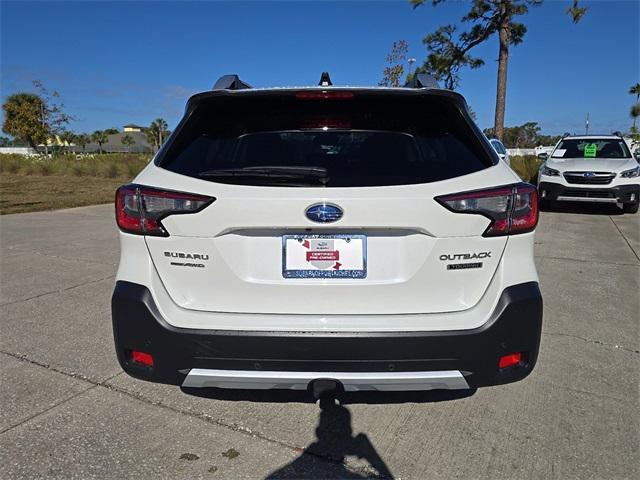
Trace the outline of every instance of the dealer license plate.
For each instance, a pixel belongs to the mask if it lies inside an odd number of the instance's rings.
[[[282,240],[283,254],[283,266],[282,273],[284,278],[365,278],[367,273],[366,256],[366,235],[355,235],[341,234],[339,235],[285,235]]]

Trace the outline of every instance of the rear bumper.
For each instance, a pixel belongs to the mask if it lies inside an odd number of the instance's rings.
[[[321,371],[317,372],[279,371],[260,371],[197,369],[192,368],[182,384],[183,387],[199,388],[206,387],[265,390],[272,389],[307,390],[311,382],[322,379],[329,379],[339,382],[345,391],[349,392],[362,391],[412,391],[436,389],[466,389],[470,388],[464,377],[460,371],[401,372],[331,372]]]
[[[148,289],[143,285],[118,281],[112,299],[112,316],[116,351],[121,366],[130,375],[148,381],[193,387],[252,388],[266,389],[273,388],[304,389],[312,381],[322,378],[340,381],[346,390],[413,390],[474,388],[517,381],[527,376],[535,366],[539,347],[542,319],[542,299],[536,281],[509,287],[503,291],[496,307],[488,322],[479,328],[468,330],[421,332],[359,332],[349,333],[224,331],[175,328],[168,324],[161,316]],[[502,355],[525,351],[525,360],[516,366],[499,370],[498,361]],[[153,355],[153,369],[132,362],[130,356],[133,349]]]
[[[617,203],[637,203],[640,195],[640,185],[627,185],[596,187],[567,186],[561,184],[549,182],[540,182],[538,189],[541,199],[553,201],[557,200],[606,202]]]

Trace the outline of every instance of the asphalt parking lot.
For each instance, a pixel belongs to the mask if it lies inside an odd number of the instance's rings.
[[[0,325],[0,478],[363,478],[379,472],[401,479],[491,478],[638,478],[639,415],[640,215],[619,215],[615,207],[570,207],[542,214],[536,242],[537,263],[545,302],[545,316],[541,352],[536,371],[521,383],[480,390],[464,397],[435,393],[405,396],[367,394],[347,398],[344,405],[321,409],[305,396],[283,394],[191,396],[174,387],[150,384],[127,377],[116,362],[112,341],[109,304],[118,258],[118,244],[111,206],[103,205],[69,210],[4,216],[0,218],[1,250]]]

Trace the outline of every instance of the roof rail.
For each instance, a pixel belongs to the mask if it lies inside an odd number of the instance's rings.
[[[416,73],[410,81],[406,82],[404,86],[406,88],[440,88],[440,87],[435,77],[429,74],[423,73]]]
[[[230,74],[221,76],[212,87],[213,90],[234,90],[249,89],[253,87],[241,80],[237,74]]]

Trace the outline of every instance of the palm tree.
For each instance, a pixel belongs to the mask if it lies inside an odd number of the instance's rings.
[[[637,118],[640,114],[640,83],[636,83],[636,84],[630,87],[628,93],[632,95],[636,95],[636,104],[632,107],[631,111],[631,115],[633,118],[633,126],[635,130]]]
[[[155,124],[158,137],[158,147],[159,149],[162,145],[164,140],[164,137],[167,132],[168,126],[167,122],[163,119],[161,118],[157,118],[151,125]]]
[[[127,134],[126,134],[121,138],[121,143],[126,146],[126,150],[128,154],[129,153],[130,147],[134,144],[136,143],[134,139],[131,135]]]
[[[632,136],[635,138],[638,134],[638,130],[636,126],[636,122],[638,117],[640,117],[640,103],[637,103],[631,107],[630,114],[633,119],[633,125],[631,129]]]
[[[159,149],[162,145],[167,135],[169,134],[167,122],[163,118],[159,118],[154,120],[146,130],[146,135],[149,142],[155,149]]]
[[[70,153],[72,151],[72,147],[77,141],[77,135],[70,131],[66,130],[60,134],[60,139],[67,148],[67,149]]]
[[[82,147],[84,153],[86,149],[86,145],[91,141],[90,135],[89,135],[85,133],[81,133],[81,134],[76,135],[76,143]]]
[[[92,135],[92,140],[99,145],[99,151],[102,155],[103,151],[102,145],[108,142],[108,137],[106,133],[104,131],[96,130]]]

